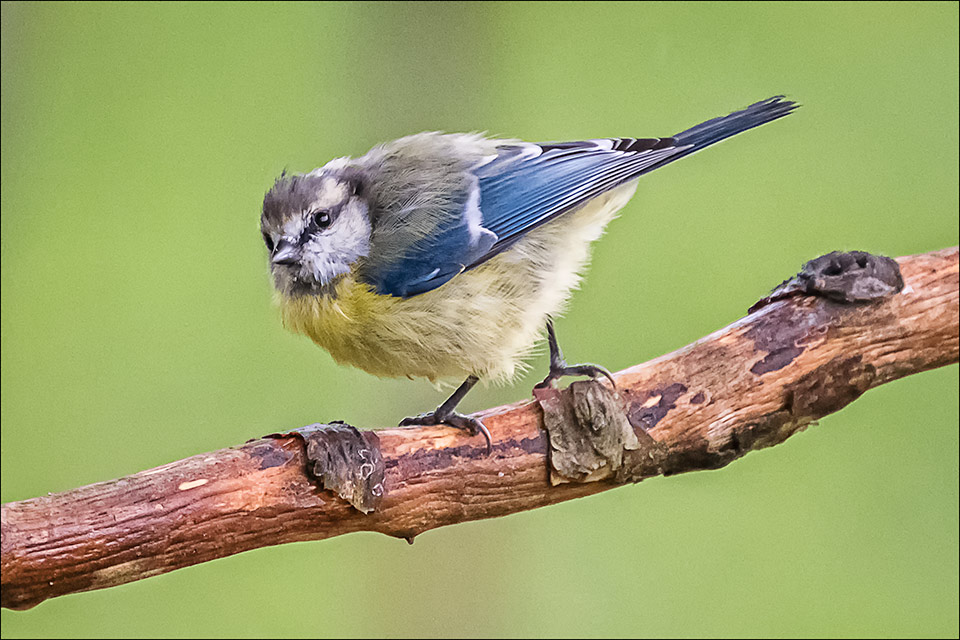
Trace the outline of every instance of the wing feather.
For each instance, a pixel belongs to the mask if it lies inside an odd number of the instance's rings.
[[[777,96],[728,115],[710,120],[673,136],[664,138],[614,138],[536,144],[520,142],[501,142],[492,154],[487,146],[482,153],[476,137],[430,135],[440,151],[457,141],[471,140],[477,145],[473,163],[454,172],[465,171],[467,175],[457,179],[457,195],[428,215],[438,221],[433,233],[419,237],[400,254],[371,270],[369,279],[380,293],[406,297],[420,294],[440,286],[465,270],[475,267],[508,248],[532,230],[559,217],[611,189],[636,179],[642,175],[733,135],[789,114],[798,105]]]

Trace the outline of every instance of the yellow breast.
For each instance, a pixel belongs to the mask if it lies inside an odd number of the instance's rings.
[[[529,334],[523,330],[526,314],[520,299],[503,296],[504,274],[485,265],[458,276],[438,289],[406,299],[376,294],[370,287],[349,276],[338,284],[334,295],[283,299],[281,307],[285,326],[292,331],[305,335],[329,352],[338,363],[351,365],[382,377],[424,377],[434,381],[447,378],[463,378],[474,373],[489,379],[512,377],[522,346],[512,346],[518,334]],[[531,346],[537,336],[535,331],[524,338]],[[516,291],[522,290],[522,283],[517,283]]]

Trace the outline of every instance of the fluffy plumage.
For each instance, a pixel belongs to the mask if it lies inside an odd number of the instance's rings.
[[[340,158],[304,176],[282,176],[265,197],[261,227],[268,249],[285,325],[327,349],[338,362],[353,365],[379,376],[424,377],[433,380],[474,375],[491,380],[509,380],[538,339],[548,316],[559,313],[588,259],[590,244],[601,235],[605,226],[629,200],[641,175],[735,134],[787,115],[797,105],[774,97],[731,115],[711,120],[669,138],[626,138],[539,144],[490,139],[474,134],[422,133],[376,147],[360,159]]]

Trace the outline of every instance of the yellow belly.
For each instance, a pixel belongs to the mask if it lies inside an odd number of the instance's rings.
[[[379,295],[350,275],[340,281],[334,296],[285,298],[280,301],[284,324],[290,330],[307,336],[332,355],[338,363],[351,365],[381,377],[424,377],[433,381],[472,375],[499,382],[510,380],[523,366],[522,362],[542,335],[547,315],[559,314],[589,257],[589,244],[601,235],[605,226],[634,194],[636,182],[618,188],[533,231],[508,250],[431,291],[407,299]]]

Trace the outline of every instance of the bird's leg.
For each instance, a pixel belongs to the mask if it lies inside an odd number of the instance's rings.
[[[589,376],[596,378],[603,376],[607,378],[615,388],[616,384],[610,372],[602,366],[590,364],[567,365],[557,341],[552,319],[548,317],[547,322],[548,341],[550,350],[550,371],[543,381],[537,384],[535,388],[549,388],[560,378],[566,376]]]
[[[400,426],[422,425],[427,426],[445,424],[467,431],[472,437],[482,433],[486,440],[488,452],[491,450],[492,444],[490,433],[480,420],[456,412],[455,408],[463,398],[478,381],[478,376],[470,375],[447,400],[440,405],[434,412],[406,418],[400,422]]]

